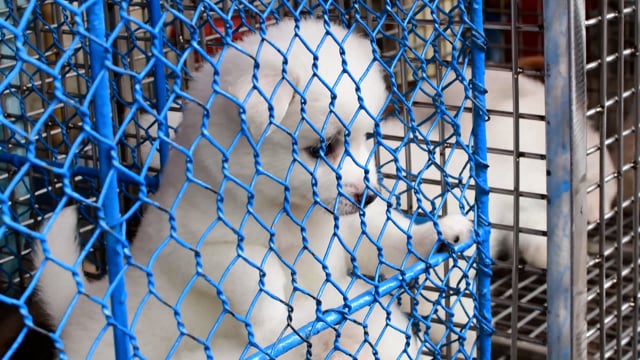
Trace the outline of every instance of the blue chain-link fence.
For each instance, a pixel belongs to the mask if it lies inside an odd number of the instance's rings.
[[[240,358],[490,358],[491,315],[490,309],[484,94],[484,47],[481,1],[442,1],[406,2],[245,2],[13,1],[0,4],[0,85],[2,113],[0,117],[0,279],[0,319],[7,332],[0,339],[2,358],[34,357],[34,351],[57,351],[61,358]]]

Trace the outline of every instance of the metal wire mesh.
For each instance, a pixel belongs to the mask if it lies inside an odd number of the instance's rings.
[[[400,348],[404,357],[489,358],[491,325],[487,291],[479,291],[488,278],[487,216],[475,201],[486,197],[483,137],[482,66],[483,39],[479,3],[460,1],[382,3],[374,1],[345,3],[231,2],[97,2],[21,1],[2,3],[0,27],[0,87],[3,113],[0,117],[0,188],[1,192],[0,251],[2,321],[17,325],[0,340],[0,349],[5,358],[33,356],[33,344],[43,340],[47,349],[74,356],[81,354],[64,332],[74,333],[74,309],[95,309],[78,327],[87,325],[88,355],[126,357],[160,353],[145,339],[157,333],[173,338],[162,345],[162,356],[180,355],[184,345],[199,348],[198,357],[227,352],[223,321],[237,321],[244,329],[241,357],[270,358],[303,348],[302,356],[387,354],[384,332],[401,334]],[[175,249],[197,239],[182,240],[180,227],[172,241],[163,241],[147,259],[135,257],[140,235],[131,248],[142,214],[155,207],[168,214],[151,194],[157,190],[170,153],[186,152],[191,160],[196,148],[174,139],[185,103],[212,101],[191,88],[192,81],[209,65],[219,72],[220,61],[246,36],[267,36],[270,27],[292,16],[298,25],[302,16],[319,17],[329,29],[325,37],[343,52],[340,26],[361,34],[379,49],[367,53],[386,75],[389,95],[380,114],[360,104],[373,120],[370,162],[375,163],[382,186],[379,194],[390,208],[401,209],[406,215],[386,223],[406,222],[418,230],[435,223],[438,216],[461,213],[475,219],[474,238],[457,246],[435,247],[430,256],[388,278],[379,270],[361,274],[357,264],[359,246],[377,236],[366,231],[366,220],[354,248],[349,248],[335,232],[327,248],[315,254],[305,227],[308,215],[301,220],[299,257],[309,253],[324,270],[321,290],[306,288],[298,279],[306,270],[296,268],[299,260],[288,262],[275,244],[266,247],[257,260],[248,253],[238,252],[220,279],[210,278],[198,246],[190,258],[191,279],[178,294],[167,293],[157,266],[170,266],[186,258]],[[238,262],[258,272],[256,299],[274,299],[270,312],[285,310],[281,334],[267,334],[275,343],[261,341],[260,324],[233,312],[226,301],[233,298],[227,278]],[[57,221],[70,224],[65,232],[74,231],[62,208],[78,203],[81,258],[65,259],[52,255],[50,246]],[[54,267],[73,280],[58,291],[71,289],[60,318],[50,317],[49,299],[34,294],[39,281],[47,280],[46,269]],[[208,298],[221,303],[224,313],[217,318],[203,308],[200,317],[210,317],[205,333],[192,329],[189,293],[199,291],[198,282],[206,282]],[[262,283],[273,276],[272,261],[283,262],[291,291],[285,297]],[[339,284],[326,255],[336,251],[346,252],[351,273],[348,284]],[[274,238],[280,223],[290,222],[289,215],[279,215],[266,224],[249,202],[246,214]],[[195,227],[229,224],[234,205],[224,205],[219,197],[216,205],[221,215]],[[155,328],[141,334],[150,308],[163,308]],[[318,352],[313,339],[328,333],[335,334],[328,353]],[[352,333],[355,326],[363,336],[355,348],[345,347],[339,336]],[[256,183],[244,185],[223,169],[225,180],[245,188],[249,195],[262,190]],[[188,167],[184,186],[207,186]],[[41,264],[32,262],[33,245],[41,244],[46,261]],[[323,152],[332,140],[322,127],[315,129]],[[205,121],[199,140],[219,144],[218,134],[208,135]],[[302,297],[313,304],[309,315],[294,306]],[[260,174],[285,185],[291,181],[290,172],[282,178],[268,172]],[[339,304],[321,304],[327,293],[339,292]],[[308,167],[313,194],[317,191],[317,171]],[[304,164],[293,140],[291,163]],[[313,53],[322,48],[300,36],[299,41]],[[344,76],[362,82],[351,71],[343,53]],[[380,246],[378,267],[392,266]],[[462,98],[447,98],[448,88],[462,88]],[[241,249],[246,235],[242,227],[233,235]],[[406,328],[393,323],[398,314],[409,319]],[[382,331],[375,329],[376,317],[388,318]],[[106,281],[111,284],[106,293],[92,291]],[[143,287],[126,287],[130,280],[141,279]],[[471,52],[475,60],[475,82],[471,82]],[[475,104],[475,117],[459,109]],[[176,251],[168,263],[161,260],[167,251]],[[242,110],[244,94],[238,94],[235,104]],[[170,216],[165,225],[185,225]],[[260,313],[259,304],[252,304],[247,313]],[[340,119],[348,134],[351,119]],[[308,324],[292,321],[299,317],[313,320]],[[331,104],[325,113],[340,116]],[[294,140],[300,136],[299,128],[288,135]],[[292,210],[285,194],[284,213]],[[301,87],[298,95],[304,99],[308,90]],[[336,215],[329,227],[340,227]],[[338,185],[339,196],[351,197]],[[239,134],[251,132],[244,123]],[[410,240],[406,252],[416,252]],[[175,200],[189,195],[182,189]],[[348,155],[350,140],[344,135]]]
[[[634,257],[638,233],[635,224],[638,218],[635,208],[638,200],[635,191],[637,158],[636,153],[636,124],[635,107],[636,97],[637,57],[634,53],[638,46],[637,27],[637,3],[628,1],[586,1],[586,20],[583,25],[586,35],[586,64],[587,100],[586,125],[598,134],[590,139],[587,135],[587,205],[592,207],[596,215],[590,217],[588,226],[587,299],[586,318],[587,332],[584,338],[589,358],[638,358],[636,311],[631,311],[638,293],[634,290],[638,280],[637,263]],[[549,294],[555,290],[547,287],[547,273],[528,264],[515,252],[516,261],[499,262],[494,271],[492,287],[494,324],[496,331],[494,338],[494,354],[501,358],[539,358],[546,355],[548,342],[547,303]],[[492,2],[486,10],[486,25],[489,48],[488,58],[499,68],[508,68],[520,78],[524,75],[544,79],[545,64],[539,55],[544,53],[542,39],[550,37],[566,36],[542,30],[543,12],[542,1],[523,1],[516,2]],[[546,237],[546,225],[534,232],[522,228],[522,222],[527,220],[520,211],[520,228],[516,224],[493,224],[494,228],[519,234],[520,241],[528,234]],[[520,193],[521,203],[528,197],[547,200],[546,190]],[[521,108],[512,115],[517,119],[527,119],[531,115]],[[530,175],[521,169],[519,183],[520,189]],[[530,158],[535,154],[520,151],[517,159]],[[593,197],[600,197],[600,206],[593,207],[589,203]],[[610,157],[608,166],[606,155],[601,149],[607,147]],[[538,157],[543,163],[546,158],[545,153],[538,153]],[[547,60],[547,66],[558,66],[555,62]],[[595,169],[595,175],[589,175],[589,169]]]

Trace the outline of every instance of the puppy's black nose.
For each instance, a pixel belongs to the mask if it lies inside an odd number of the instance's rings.
[[[444,242],[437,242],[436,244],[436,248],[435,252],[438,253],[447,253],[450,248],[450,245],[449,245]]]
[[[376,198],[376,195],[369,191],[366,196],[364,205],[365,207],[372,203]]]
[[[366,207],[370,204],[376,199],[376,195],[371,191],[367,191],[367,195],[364,199],[364,205],[363,202],[363,194],[361,193],[355,194],[355,199],[358,204],[362,204],[363,208]]]

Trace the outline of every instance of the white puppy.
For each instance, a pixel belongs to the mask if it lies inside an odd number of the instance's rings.
[[[323,21],[303,20],[297,25],[289,19],[269,28],[265,41],[255,34],[227,49],[200,72],[191,84],[192,101],[187,103],[175,143],[152,206],[148,207],[130,251],[138,267],[129,266],[125,274],[131,346],[137,355],[155,359],[167,357],[197,359],[212,355],[217,359],[236,359],[265,351],[266,346],[294,333],[305,341],[281,357],[299,360],[309,353],[313,359],[333,358],[384,359],[417,358],[421,348],[411,333],[411,323],[389,296],[351,315],[344,314],[344,301],[370,289],[361,274],[382,274],[387,277],[429,255],[438,236],[432,223],[414,224],[374,195],[376,184],[371,144],[365,135],[372,130],[387,97],[382,71],[374,58],[370,40],[332,24],[328,32]],[[73,359],[83,358],[94,345],[94,358],[113,358],[112,328],[108,326],[101,305],[84,296],[78,298],[62,331],[65,352]],[[54,321],[59,321],[76,291],[68,273],[48,261],[38,288]],[[53,224],[47,242],[53,256],[70,265],[79,257],[72,240],[75,231],[68,220]],[[468,239],[472,224],[459,214],[438,220],[444,240]],[[345,315],[347,321],[312,336],[299,329],[309,322],[316,328],[333,315]],[[108,286],[107,280],[83,283],[84,292],[103,299]],[[42,252],[36,251],[38,261],[43,262]]]

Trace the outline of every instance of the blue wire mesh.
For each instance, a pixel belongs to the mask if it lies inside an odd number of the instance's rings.
[[[286,17],[316,16],[365,34],[380,50],[374,55],[388,77],[390,95],[386,111],[379,116],[372,134],[381,195],[416,224],[432,222],[441,214],[461,212],[475,218],[473,240],[443,250],[387,279],[380,271],[363,275],[355,265],[352,278],[368,283],[370,288],[360,290],[353,281],[342,294],[346,305],[316,313],[316,322],[287,331],[273,344],[257,343],[251,322],[237,314],[230,314],[247,329],[247,344],[242,357],[272,358],[303,345],[312,356],[311,336],[360,326],[365,338],[359,350],[380,346],[379,340],[368,335],[366,322],[357,311],[388,313],[395,303],[410,317],[411,329],[387,329],[418,339],[420,352],[438,358],[490,358],[490,327],[488,232],[484,163],[482,73],[473,85],[468,79],[472,51],[476,70],[482,68],[483,42],[479,1],[355,2],[349,4],[224,1],[141,3],[125,1],[52,2],[24,1],[0,4],[0,87],[3,111],[0,117],[0,199],[2,215],[0,222],[0,304],[6,305],[6,314],[17,313],[23,318],[18,331],[0,342],[4,358],[21,354],[30,346],[31,334],[43,334],[65,358],[62,330],[43,317],[34,291],[43,266],[60,266],[72,274],[79,287],[68,308],[80,302],[94,302],[103,309],[101,330],[91,352],[102,342],[113,342],[109,328],[115,328],[117,355],[146,357],[134,330],[144,311],[129,312],[116,299],[126,296],[121,271],[137,271],[148,279],[148,289],[141,289],[141,309],[153,301],[171,309],[176,339],[167,356],[173,355],[181,342],[199,343],[208,357],[220,323],[213,323],[206,338],[190,335],[180,312],[181,298],[172,303],[164,299],[154,280],[152,267],[130,256],[128,240],[134,238],[143,208],[159,206],[150,196],[158,187],[159,173],[171,151],[188,151],[172,141],[184,101],[192,98],[188,91],[194,71],[230,48],[246,34],[263,32]],[[83,252],[73,265],[51,256],[43,234],[51,225],[41,228],[44,218],[57,218],[62,208],[79,203],[79,232]],[[99,280],[109,273],[113,290],[103,298],[90,295],[81,283],[80,272]],[[198,254],[193,281],[185,286],[184,297],[195,281],[207,281],[224,305],[224,278],[217,282],[203,274]],[[31,241],[41,242],[47,260],[41,265],[30,263]],[[476,103],[476,134],[465,133],[459,124],[472,121],[466,109]],[[462,85],[464,96],[452,103],[444,98],[448,88]],[[272,243],[263,258],[273,262],[281,256]],[[236,256],[258,272],[266,264]],[[297,296],[314,296],[292,279]],[[276,299],[291,314],[289,299]],[[338,345],[328,355],[350,352]],[[340,288],[328,280],[325,291]],[[308,242],[302,229],[302,244]],[[273,297],[267,288],[259,291]],[[261,223],[270,232],[272,225]]]

